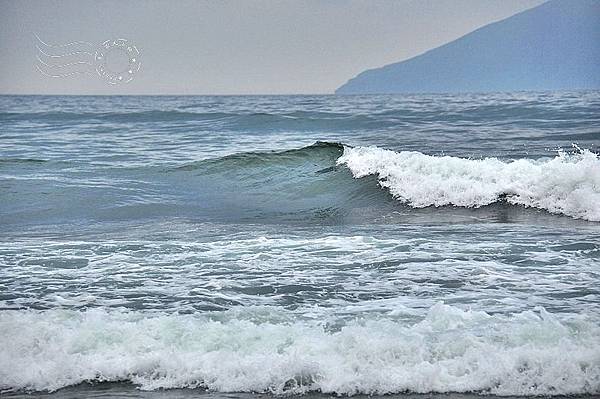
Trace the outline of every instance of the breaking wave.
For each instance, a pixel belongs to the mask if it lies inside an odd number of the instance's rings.
[[[493,158],[471,159],[449,156],[434,156],[408,151],[396,152],[375,147],[351,147],[335,142],[318,142],[309,146],[279,151],[243,152],[181,164],[166,169],[152,165],[113,170],[99,169],[108,176],[99,180],[81,178],[74,168],[82,165],[81,161],[59,162],[25,158],[0,158],[0,169],[21,168],[20,172],[35,167],[35,174],[22,181],[28,183],[33,179],[45,178],[48,186],[44,194],[56,185],[54,173],[61,172],[60,181],[72,190],[69,209],[63,207],[64,196],[44,196],[44,209],[54,209],[51,222],[77,217],[84,217],[96,220],[118,220],[143,216],[161,217],[174,215],[212,220],[308,222],[347,223],[409,221],[422,223],[442,217],[455,217],[439,207],[451,206],[460,207],[459,213],[469,216],[474,208],[481,208],[474,217],[495,217],[495,213],[511,215],[510,219],[527,221],[529,216],[539,217],[533,208],[588,221],[600,221],[600,158],[590,150],[580,150],[576,153],[559,152],[555,158],[504,160]],[[27,216],[38,222],[38,214],[6,212],[4,220],[22,224]],[[387,191],[378,189],[377,180]]]
[[[447,156],[431,156],[416,152],[396,152],[375,147],[346,147],[343,154],[336,162],[340,165],[346,165],[356,178],[377,174],[381,186],[387,188],[396,199],[415,208],[447,206],[470,207],[476,208],[500,201],[510,204],[542,209],[552,213],[565,215],[590,221],[600,221],[600,158],[589,150],[579,150],[574,155],[560,151],[556,157],[534,160],[524,159],[505,161],[493,158],[469,159]]]
[[[337,394],[382,394],[406,392],[473,392],[506,395],[600,394],[600,327],[583,315],[554,315],[541,308],[512,315],[492,315],[479,311],[467,311],[439,303],[428,310],[426,317],[413,321],[383,319],[355,321],[340,328],[330,329],[322,322],[283,320],[276,315],[270,320],[267,313],[259,319],[236,313],[214,318],[199,315],[157,314],[117,310],[91,310],[5,311],[0,314],[0,334],[5,338],[0,350],[0,388],[6,392],[15,390],[50,391],[85,382],[130,381],[145,390],[168,388],[203,388],[221,392],[266,392],[275,394],[317,392]]]

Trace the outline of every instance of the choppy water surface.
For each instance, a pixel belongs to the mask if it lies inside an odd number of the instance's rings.
[[[0,391],[16,393],[58,391],[55,395],[136,395],[131,385],[161,396],[160,388],[198,388],[188,392],[238,393],[406,394],[411,393],[487,393],[505,395],[600,395],[600,103],[599,92],[395,96],[87,97],[3,96],[0,105]],[[188,391],[172,390],[167,397],[187,396]]]

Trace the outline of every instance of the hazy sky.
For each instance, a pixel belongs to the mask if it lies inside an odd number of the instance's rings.
[[[58,1],[0,0],[0,93],[111,94],[250,94],[329,93],[361,71],[409,58],[459,37],[481,26],[543,3],[543,0],[387,0],[221,1],[72,0]],[[94,59],[96,47],[108,39],[125,38],[140,49],[141,68],[127,84],[112,85],[96,74],[79,73],[85,70],[93,72],[102,62]],[[103,61],[108,70],[127,73],[127,56],[122,48],[111,47]],[[94,45],[78,44],[67,47],[48,47],[37,42],[34,33],[48,44],[57,45],[77,41],[89,42]],[[44,75],[35,68],[40,65],[36,57],[41,58]],[[89,54],[66,55],[66,50]]]

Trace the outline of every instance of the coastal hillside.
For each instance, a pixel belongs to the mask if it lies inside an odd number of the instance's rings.
[[[487,25],[451,42],[410,59],[360,73],[336,90],[336,94],[447,92],[475,92],[529,90],[550,90],[600,88],[600,0],[551,0],[541,5],[498,22]]]

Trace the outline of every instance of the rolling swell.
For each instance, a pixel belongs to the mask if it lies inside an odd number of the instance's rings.
[[[27,195],[31,203],[27,208],[16,202],[2,214],[4,221],[12,223],[62,223],[80,219],[95,221],[112,221],[179,217],[188,219],[233,222],[319,222],[339,224],[351,221],[369,220],[385,214],[397,205],[393,199],[379,188],[375,177],[356,182],[347,168],[335,164],[343,152],[343,144],[319,142],[307,147],[282,151],[254,152],[237,153],[221,157],[197,161],[166,169],[153,165],[113,168],[108,168],[101,164],[92,168],[79,161],[63,165],[52,163],[39,163],[39,167],[31,171],[13,163],[18,170],[13,172],[20,182],[19,190],[11,192],[12,196]],[[65,197],[69,198],[69,207],[64,206]],[[12,166],[7,165],[6,173],[11,173]]]
[[[238,153],[219,158],[202,160],[170,169],[166,172],[167,178],[181,189],[187,203],[201,205],[214,217],[245,220],[258,219],[312,220],[341,222],[350,215],[363,212],[368,209],[371,214],[381,213],[394,207],[394,201],[377,187],[375,178],[359,181],[354,180],[348,169],[335,164],[343,152],[343,145],[339,143],[319,142],[306,147],[283,151]]]

